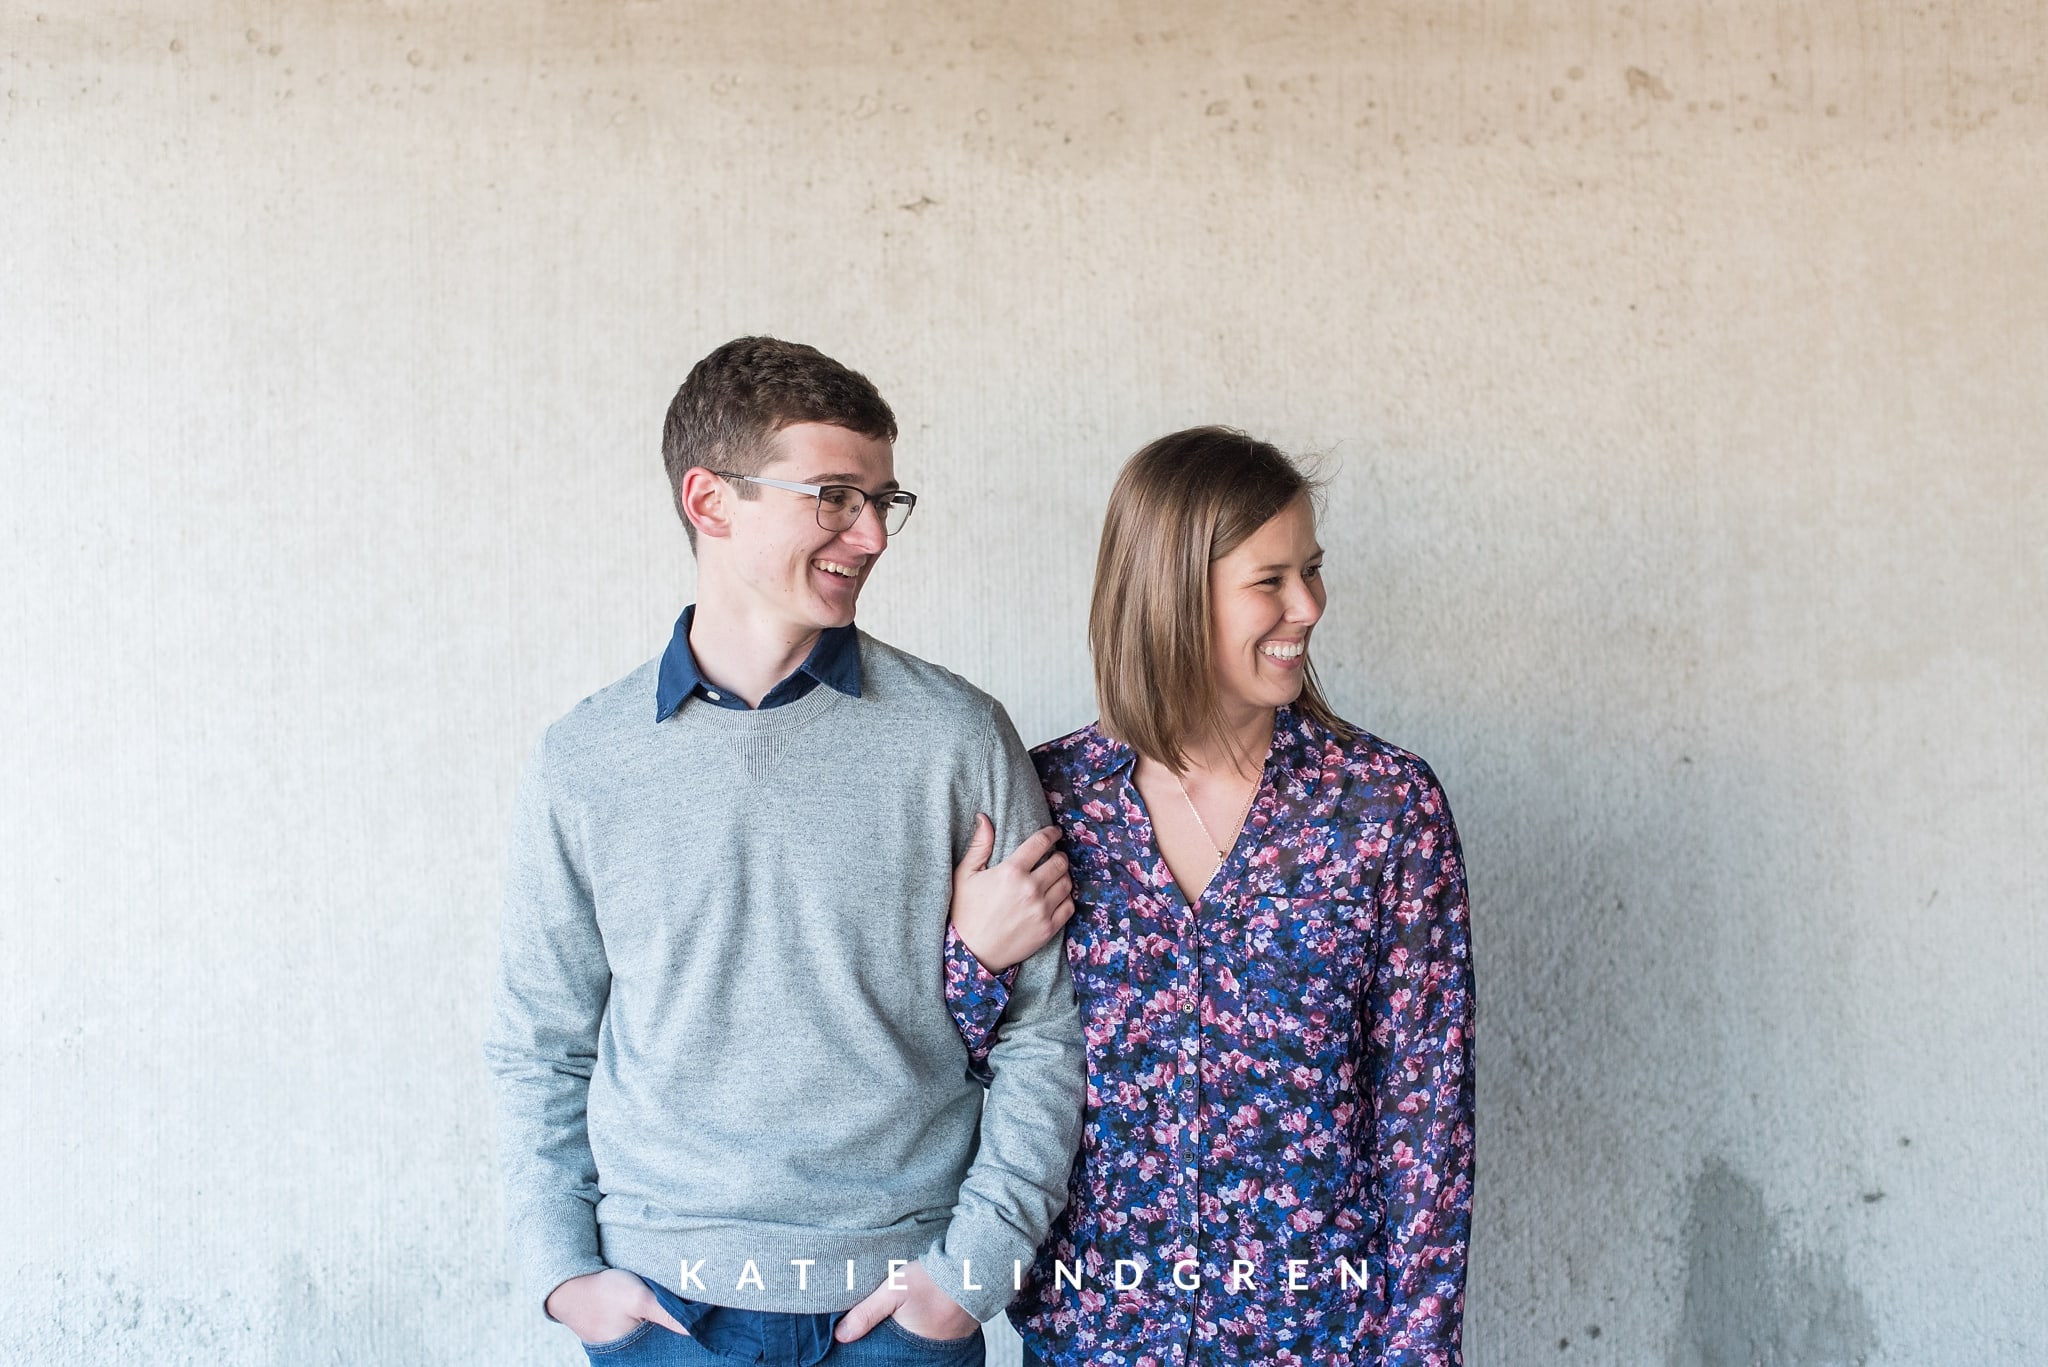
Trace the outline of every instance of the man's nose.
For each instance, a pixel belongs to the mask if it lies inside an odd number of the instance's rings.
[[[842,536],[857,547],[870,553],[879,553],[887,544],[888,534],[883,518],[884,510],[882,504],[873,499],[866,499],[853,524],[843,532]]]

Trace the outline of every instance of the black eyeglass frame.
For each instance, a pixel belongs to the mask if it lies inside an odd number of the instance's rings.
[[[816,519],[820,528],[837,532],[849,530],[858,522],[868,503],[877,502],[882,510],[879,516],[885,534],[891,536],[899,534],[917,504],[917,495],[907,490],[889,490],[877,496],[850,484],[809,484],[723,471],[711,470],[715,476],[810,495],[814,498]],[[824,518],[825,496],[836,491],[844,491],[858,499],[843,526],[835,526]],[[904,511],[890,526],[890,512],[898,507]]]

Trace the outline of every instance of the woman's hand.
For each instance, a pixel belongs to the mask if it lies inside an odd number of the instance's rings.
[[[687,1331],[660,1303],[648,1286],[637,1276],[622,1269],[610,1268],[573,1278],[556,1287],[546,1300],[546,1312],[574,1332],[580,1341],[589,1344],[606,1343],[628,1335],[641,1321],[651,1321],[687,1337]]]
[[[953,873],[951,919],[957,935],[986,970],[997,974],[1028,958],[1057,935],[1075,911],[1067,857],[1053,849],[1061,834],[1057,826],[1047,826],[1028,838],[1006,859],[991,867],[988,862],[994,847],[994,828],[986,814],[977,814],[975,831],[964,857]]]

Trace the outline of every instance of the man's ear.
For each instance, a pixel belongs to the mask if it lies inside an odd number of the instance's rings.
[[[729,507],[730,487],[727,481],[700,465],[686,471],[677,499],[678,510],[693,526],[700,537],[724,538],[731,534]]]

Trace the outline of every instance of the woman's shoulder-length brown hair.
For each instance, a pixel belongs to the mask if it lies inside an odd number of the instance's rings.
[[[1210,668],[1209,564],[1229,553],[1297,498],[1314,495],[1319,486],[1279,449],[1235,429],[1208,425],[1170,434],[1142,447],[1124,466],[1110,494],[1098,555],[1088,628],[1103,732],[1177,771],[1186,769],[1188,746],[1226,734]],[[1303,692],[1293,705],[1296,712],[1347,738],[1354,732],[1330,710],[1311,663],[1305,663]]]

